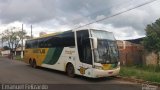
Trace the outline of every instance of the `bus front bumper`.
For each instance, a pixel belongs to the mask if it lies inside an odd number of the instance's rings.
[[[97,78],[102,77],[115,76],[117,76],[119,74],[120,68],[119,66],[118,68],[117,68],[110,70],[103,70],[97,69],[93,69],[93,77]]]

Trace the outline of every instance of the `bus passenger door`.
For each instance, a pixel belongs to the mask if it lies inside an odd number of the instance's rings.
[[[88,30],[83,30],[81,31],[77,31],[77,45],[79,57],[80,63],[78,64],[76,64],[79,71],[81,75],[85,76],[89,76],[91,74],[92,62],[92,57],[91,48],[89,36]]]

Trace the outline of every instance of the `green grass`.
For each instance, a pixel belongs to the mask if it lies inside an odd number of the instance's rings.
[[[21,56],[14,56],[15,61],[16,60],[18,60],[22,61],[24,59],[21,59]]]
[[[0,55],[0,58],[4,56]]]
[[[141,67],[137,66],[126,67],[122,66],[121,68],[120,75],[121,76],[133,78],[146,80],[147,81],[156,82],[160,83],[160,68],[158,67],[149,66],[145,66]]]

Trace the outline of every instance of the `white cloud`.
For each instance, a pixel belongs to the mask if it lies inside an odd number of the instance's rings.
[[[39,36],[39,32],[44,31],[48,33],[61,31],[66,30],[68,30],[85,24],[92,21],[104,18],[104,17],[127,9],[130,7],[132,7],[144,2],[148,1],[150,0],[142,0],[144,1],[136,0],[100,0],[102,1],[94,0],[86,0],[85,2],[80,0],[66,0],[68,1],[60,0],[8,0],[0,0],[0,20],[1,24],[0,26],[1,30],[3,30],[10,26],[22,27],[21,26],[21,24],[24,23],[24,30],[25,28],[30,36],[30,26],[32,23],[33,27],[33,32],[34,36]],[[145,34],[144,30],[146,25],[153,22],[157,19],[160,18],[160,13],[159,9],[160,1],[155,2],[147,5],[128,12],[123,14],[92,25],[82,28],[95,28],[109,30],[114,32],[117,39],[135,38],[138,37],[144,36]]]
[[[136,30],[135,29],[131,27],[127,27],[117,28],[112,25],[113,24],[109,24],[105,25],[107,24],[96,23],[94,24],[93,24],[88,27],[84,27],[84,28],[88,28],[89,29],[90,28],[95,29],[104,30],[108,31],[113,32],[117,40],[118,40],[133,39],[141,37],[144,37],[146,35],[141,35],[140,33],[136,32]],[[82,27],[81,29],[83,29]]]

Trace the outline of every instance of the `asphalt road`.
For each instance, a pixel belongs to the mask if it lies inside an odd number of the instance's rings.
[[[46,84],[50,85],[48,87],[49,89],[54,88],[55,88],[54,90],[64,89],[65,90],[71,90],[71,88],[75,90],[114,90],[142,90],[142,85],[134,83],[127,81],[120,80],[112,77],[107,78],[93,79],[88,78],[79,76],[74,77],[76,78],[71,78],[67,76],[64,72],[61,72],[44,68],[41,68],[35,69],[31,67],[25,63],[21,61],[7,59],[5,58],[0,58],[0,84]]]

